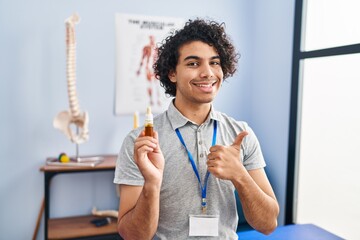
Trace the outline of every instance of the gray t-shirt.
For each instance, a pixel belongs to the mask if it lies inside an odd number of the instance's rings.
[[[201,189],[184,147],[181,143],[175,131],[178,128],[188,149],[191,153],[196,164],[200,176],[203,183],[207,169],[206,163],[208,150],[211,147],[214,129],[213,124],[217,120],[217,145],[231,145],[238,134],[244,130],[249,133],[242,142],[241,153],[244,166],[248,170],[257,169],[265,167],[265,162],[257,138],[249,126],[244,122],[235,121],[234,119],[212,109],[207,120],[199,126],[186,118],[170,103],[168,110],[154,118],[154,128],[159,134],[160,147],[165,159],[165,166],[160,195],[160,211],[158,228],[154,239],[189,239],[189,215],[201,215]],[[196,239],[237,239],[236,231],[238,220],[234,191],[235,189],[231,181],[218,179],[210,174],[207,185],[207,215],[219,215],[219,237],[196,237]],[[133,159],[133,149],[134,141],[143,129],[141,127],[130,132],[123,142],[116,164],[114,183],[119,184],[143,186],[144,180]]]

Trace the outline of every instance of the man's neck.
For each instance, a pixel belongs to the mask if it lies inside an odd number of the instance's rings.
[[[208,116],[211,109],[211,103],[197,104],[183,104],[176,101],[176,99],[175,98],[174,105],[182,115],[199,125],[200,125],[205,122]]]

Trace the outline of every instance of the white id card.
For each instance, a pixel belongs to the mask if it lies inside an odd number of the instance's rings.
[[[219,220],[219,216],[217,215],[190,215],[189,218],[189,236],[218,236]]]

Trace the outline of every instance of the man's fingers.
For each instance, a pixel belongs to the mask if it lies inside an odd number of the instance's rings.
[[[157,141],[158,139],[158,132],[154,130],[153,132],[153,136]]]
[[[149,139],[145,138],[141,138],[141,139],[136,140],[134,145],[135,149],[139,148],[145,145],[146,146],[153,148],[157,148],[157,144],[158,146],[156,139],[151,138]]]
[[[239,150],[240,150],[240,147],[243,140],[246,135],[248,135],[248,132],[244,131],[240,133],[239,133],[235,139],[233,144],[231,145],[234,147]]]
[[[138,137],[142,137],[145,136],[145,130],[141,131],[139,135],[138,136]]]
[[[158,132],[157,131],[153,131],[153,136],[156,141],[156,147],[154,148],[154,152],[158,153],[161,152],[158,135]]]

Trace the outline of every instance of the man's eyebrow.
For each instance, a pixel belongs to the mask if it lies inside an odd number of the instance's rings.
[[[191,56],[186,56],[188,57],[184,58],[184,61],[191,59],[195,59],[196,60],[200,59],[200,57],[193,55],[189,55]]]
[[[211,57],[211,60],[218,59],[220,59],[220,56],[216,55],[218,56],[215,56]]]
[[[193,59],[197,60],[202,59],[198,56],[194,55],[189,55],[191,56],[186,56],[188,57],[184,58],[184,61],[191,59]],[[209,59],[213,60],[216,59],[220,59],[220,56],[214,56]]]

